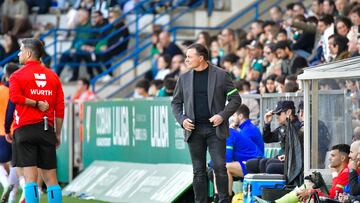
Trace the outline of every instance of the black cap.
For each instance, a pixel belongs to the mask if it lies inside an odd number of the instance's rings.
[[[286,100],[284,101],[280,101],[278,102],[276,107],[275,110],[272,111],[273,114],[277,114],[288,110],[289,109],[295,109],[295,105],[293,101]]]

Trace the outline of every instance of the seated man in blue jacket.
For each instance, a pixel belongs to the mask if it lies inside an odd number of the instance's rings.
[[[232,191],[233,177],[238,177],[243,178],[247,173],[245,166],[247,160],[265,156],[264,155],[264,144],[262,136],[260,130],[253,124],[249,118],[250,110],[246,105],[242,104],[238,108],[236,112],[233,116],[233,123],[230,129],[230,134],[226,141],[226,166],[228,174],[229,182],[229,195],[232,195]],[[215,189],[215,195],[217,192],[216,187]]]

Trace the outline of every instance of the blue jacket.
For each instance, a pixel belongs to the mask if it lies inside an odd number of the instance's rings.
[[[239,127],[240,129],[240,133],[244,134],[244,136],[249,137],[253,143],[257,146],[258,150],[262,153],[258,155],[262,157],[264,156],[264,143],[262,135],[258,127],[257,127],[252,123],[250,119],[247,119],[246,121],[242,123]]]
[[[353,197],[360,198],[360,176],[356,170],[350,170],[349,177],[349,183],[345,186],[344,191],[344,192],[353,196]]]
[[[240,132],[234,129],[230,129],[230,136],[226,140],[226,162],[240,161],[245,161],[259,157],[263,157],[264,153],[264,143],[259,129],[250,122],[249,119],[240,125]]]

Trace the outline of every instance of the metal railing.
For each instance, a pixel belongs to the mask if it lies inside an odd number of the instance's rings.
[[[283,0],[277,0],[272,4],[265,9],[262,10],[264,11],[259,12],[261,4],[265,2],[267,0],[258,0],[252,4],[244,9],[238,14],[233,17],[224,23],[223,25],[214,27],[209,27],[181,26],[174,26],[168,30],[173,36],[173,40],[176,41],[177,39],[177,32],[180,30],[221,30],[227,27],[232,24],[240,18],[253,11],[255,11],[255,14],[252,19],[251,19],[246,23],[245,23],[244,27],[248,26],[251,22],[259,18],[272,7],[280,4]],[[133,81],[135,81],[140,77],[143,75],[140,75],[121,87],[115,92],[119,92],[122,90],[127,88],[131,85]],[[208,16],[212,16],[211,15],[213,11],[213,4],[212,0],[208,0]]]
[[[107,70],[93,78],[90,83],[91,83],[94,92],[98,93],[105,90],[109,86],[122,78],[127,74],[135,70],[141,64],[152,59],[152,57],[150,54],[145,57],[141,60],[139,59],[139,55],[153,44],[145,39],[151,38],[151,32],[142,37],[143,40],[136,42],[135,45],[136,49],[118,62],[114,64]],[[110,72],[118,68],[122,63],[134,57],[134,65],[126,71],[119,75],[111,79],[108,83],[104,84],[98,89],[96,89],[96,84],[102,77],[106,75]],[[181,17],[185,14],[193,10],[201,5],[205,0],[199,0],[194,4],[178,13],[172,17],[170,21],[160,27],[163,31],[170,27],[172,23]],[[134,79],[118,88],[108,95],[108,99],[115,95],[122,90],[128,87],[134,81],[143,76],[143,74],[138,74]],[[153,22],[165,15],[175,10],[177,7],[175,6],[164,12],[158,15],[153,21]],[[145,29],[145,27],[153,25],[149,23],[142,28],[136,27],[136,33],[139,33]]]
[[[236,21],[240,18],[253,11],[255,11],[255,13],[254,17],[247,22],[244,26],[244,27],[248,26],[251,22],[258,19],[266,12],[271,8],[274,6],[279,5],[284,0],[277,0],[272,4],[265,9],[262,10],[264,11],[259,12],[261,4],[266,2],[265,1],[267,0],[257,0],[257,1],[244,9],[238,14],[233,17],[227,21],[221,26],[211,27],[205,27],[183,26],[174,26],[168,30],[169,32],[173,34],[173,40],[176,41],[177,39],[177,31],[180,30],[221,30],[227,27]],[[111,97],[117,93],[129,87],[132,83],[138,79],[143,76],[143,74],[136,77],[131,81],[123,85],[117,90],[112,94],[111,93],[109,97]],[[213,9],[213,1],[211,0],[207,0],[208,2],[208,16],[211,16]],[[127,73],[134,70],[137,67],[133,67],[135,68],[127,71],[125,72]],[[124,75],[126,74],[121,74]],[[104,89],[103,87],[102,90]]]
[[[139,25],[139,21],[145,16],[137,11],[149,1],[140,1],[137,5],[136,3],[134,10],[123,14],[113,23],[98,29],[51,29],[40,37],[41,40],[52,35],[53,41],[45,46],[48,48],[53,48],[54,52],[53,57],[53,66],[55,70],[59,65],[57,61],[59,53],[58,49],[61,48],[63,40],[59,40],[58,37],[59,32],[95,32],[99,33],[104,32],[112,28],[113,24],[123,20],[131,13],[135,13],[135,19],[128,23],[128,27],[135,24],[135,33],[131,34],[128,38],[131,38],[135,40],[135,45],[109,59],[101,64],[97,63],[90,63],[87,65],[99,66],[112,64],[111,67],[95,77],[91,80],[91,84],[95,92],[98,93],[110,85],[119,80],[131,71],[136,71],[136,68],[142,63],[151,59],[151,55],[147,55],[142,59],[140,59],[140,54],[144,52],[151,44],[148,40],[151,34],[143,34],[144,30],[155,22],[161,17],[173,11],[185,1],[180,1],[179,4],[175,5],[169,9],[159,14],[155,15],[151,23],[149,23],[140,28]],[[183,10],[172,18],[169,22],[162,26],[162,29],[172,32],[175,40],[177,31],[189,29],[195,30],[199,29],[206,30],[220,30],[230,25],[243,16],[255,10],[255,16],[244,25],[246,26],[254,20],[259,18],[262,15],[271,7],[278,4],[283,0],[278,0],[268,8],[261,12],[259,10],[260,5],[266,1],[264,0],[259,0],[249,6],[237,15],[230,19],[221,26],[215,27],[198,27],[176,26],[171,28],[172,23],[185,14],[193,10],[206,1],[208,1],[208,15],[211,15],[213,8],[213,0],[200,0],[186,9]],[[134,59],[134,65],[126,71],[105,84],[104,84],[98,88],[95,84],[103,77],[112,71],[119,68],[125,61],[130,59]],[[117,93],[126,88],[144,74],[137,74],[135,78],[126,84],[115,90],[107,97],[112,97]],[[14,55],[8,57],[0,62],[0,66],[4,65],[15,57],[16,57],[17,53],[12,54]],[[122,30],[118,30],[107,35],[104,39],[108,39]],[[79,66],[79,63],[66,63],[71,66]],[[107,54],[112,49],[99,53],[100,54]],[[161,0],[159,3],[169,2],[169,0]],[[124,43],[127,39],[123,39],[120,43]],[[120,59],[120,61],[114,63],[115,59]],[[93,38],[88,40],[94,42]]]

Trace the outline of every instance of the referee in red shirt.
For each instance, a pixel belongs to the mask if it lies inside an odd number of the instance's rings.
[[[44,52],[44,48],[41,42],[36,39],[23,39],[20,49],[19,62],[24,66],[10,76],[10,100],[17,105],[14,115],[14,128],[12,165],[21,169],[24,175],[26,183],[25,188],[25,198],[27,203],[39,203],[39,198],[37,182],[38,172],[37,168],[40,168],[41,174],[47,186],[48,199],[49,203],[58,203],[62,202],[62,198],[61,189],[58,183],[56,175],[56,149],[60,143],[60,137],[64,114],[64,96],[60,80],[55,73],[41,64],[40,59]]]

